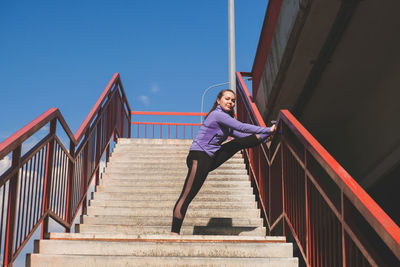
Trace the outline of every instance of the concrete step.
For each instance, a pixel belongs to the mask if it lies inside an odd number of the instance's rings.
[[[139,155],[152,155],[156,154],[163,155],[188,154],[189,152],[189,148],[167,148],[159,147],[161,148],[148,147],[138,148],[134,147],[124,148],[119,147],[119,148],[114,149],[113,154],[116,153],[127,153]]]
[[[107,200],[111,199],[116,200],[152,200],[156,201],[171,200],[176,201],[180,194],[174,193],[156,194],[138,193],[122,194],[118,192],[92,192],[92,199],[101,200]],[[195,197],[194,201],[225,201],[230,202],[251,201],[255,201],[255,196],[251,194],[252,195],[225,195],[217,194],[219,195],[202,194],[201,192]]]
[[[150,158],[140,157],[131,157],[128,155],[123,155],[125,156],[121,156],[117,158],[111,157],[110,159],[110,163],[143,163],[156,162],[162,164],[167,164],[172,162],[177,163],[184,164],[182,165],[186,166],[186,156],[171,158],[173,157],[160,157],[155,156]],[[241,157],[237,158],[236,156],[236,158],[232,158],[225,162],[223,165],[232,163],[235,164],[243,164],[245,160]]]
[[[182,160],[186,161],[186,159],[188,155],[188,153],[180,153],[177,155],[172,155],[170,152],[168,157],[164,156],[166,155],[153,154],[145,155],[147,154],[127,153],[120,153],[116,151],[112,152],[112,156],[111,159],[126,160],[134,160],[149,159],[170,160],[178,160],[178,161]],[[243,162],[243,157],[241,153],[238,153],[234,155],[227,161],[231,161],[240,160]]]
[[[168,154],[180,154],[184,153],[188,154],[191,148],[187,147],[153,147],[149,146],[147,147],[120,147],[114,148],[113,153],[117,152],[120,153],[130,153],[140,155],[153,154],[159,152],[159,153]]]
[[[170,227],[172,220],[172,209],[170,216],[149,218],[148,216],[118,216],[96,215],[90,215],[92,216],[85,215],[81,216],[80,223],[88,225],[90,224],[119,225],[119,224],[126,225],[134,225],[138,226],[142,225],[151,226],[166,226]],[[190,226],[216,226],[237,227],[241,226],[250,227],[263,227],[263,222],[261,218],[228,218],[217,217],[213,218],[203,217],[186,217],[184,220],[183,225]]]
[[[119,138],[117,144],[148,144],[152,145],[167,144],[184,144],[191,145],[193,141],[192,139],[151,139],[133,138]]]
[[[107,166],[104,173],[114,173],[116,172],[128,174],[136,174],[136,175],[140,174],[144,176],[154,174],[160,174],[164,176],[169,175],[180,175],[186,176],[188,172],[188,168],[164,168],[156,166],[152,168],[148,167],[148,168],[133,167],[111,166]],[[237,168],[222,167],[212,171],[209,175],[214,174],[229,176],[232,175],[246,175],[248,171],[244,168],[239,169]]]
[[[185,242],[165,242],[148,240],[145,242],[139,242],[135,240],[130,241],[114,240],[111,242],[99,240],[91,240],[89,245],[86,240],[35,240],[34,252],[44,254],[73,255],[77,255],[130,256],[185,257],[257,257],[267,257],[271,258],[292,257],[292,244],[286,243],[254,242],[238,243],[229,241],[221,242],[204,242],[192,240],[185,240]]]
[[[166,175],[154,173],[152,174],[137,174],[129,173],[131,174],[126,174],[122,172],[116,172],[106,172],[102,174],[102,177],[106,179],[109,178],[121,179],[136,180],[158,180],[156,181],[165,180],[167,181],[172,180],[184,180],[188,174],[170,175],[168,174]],[[207,177],[205,181],[249,181],[249,178],[247,174],[245,175],[241,174],[241,175],[234,174],[226,175],[210,173]]]
[[[96,240],[108,240],[117,241],[121,240],[126,241],[149,241],[166,242],[170,241],[175,242],[185,242],[189,241],[204,242],[212,241],[216,243],[218,242],[222,243],[237,242],[252,243],[250,242],[261,243],[286,243],[286,236],[238,236],[210,235],[173,235],[169,234],[149,235],[143,235],[112,233],[49,233],[45,235],[45,239],[64,240],[85,240],[89,239]]]
[[[143,175],[143,176],[151,174],[155,174],[159,175],[162,174],[163,176],[172,175],[185,175],[186,177],[187,171],[188,173],[187,169],[165,169],[161,170],[156,167],[154,168],[145,170],[141,168],[120,167],[116,167],[112,166],[111,167],[107,167],[105,171],[107,173],[112,173],[116,172],[120,173],[129,174]],[[211,174],[209,175],[213,174],[229,176],[232,175],[245,175],[247,174],[247,170],[243,168],[239,170],[235,169],[222,169],[218,168],[209,173]]]
[[[147,257],[125,256],[96,256],[64,255],[61,257],[58,255],[51,255],[29,254],[27,257],[27,262],[28,266],[52,267],[55,266],[79,266],[92,267],[115,266],[116,262],[120,266],[137,266],[141,267],[156,266],[210,266],[218,267],[223,266],[252,266],[257,267],[261,266],[268,267],[291,267],[298,266],[298,262],[297,258],[232,258],[200,257]]]
[[[150,148],[155,150],[156,149],[165,149],[174,150],[185,149],[189,150],[191,146],[191,144],[155,144],[151,145],[145,144],[117,144],[114,146],[114,150],[121,149],[141,149]]]
[[[93,207],[118,207],[141,208],[163,208],[172,209],[174,206],[176,201],[171,200],[169,201],[129,201],[107,200],[96,200],[90,200],[89,205]],[[241,209],[257,208],[257,204],[253,201],[247,202],[205,202],[193,201],[190,205],[191,209],[200,209],[219,208],[226,209],[230,208]]]
[[[169,165],[165,165],[161,166],[156,164],[152,166],[145,166],[141,167],[140,164],[135,164],[133,163],[131,164],[122,165],[118,164],[109,164],[105,170],[105,172],[113,172],[136,173],[144,173],[142,174],[150,173],[154,173],[165,174],[172,173],[187,174],[188,170],[187,166],[182,164],[176,164],[172,163]],[[245,169],[243,164],[240,164],[240,168],[239,166],[222,165],[215,170],[211,171],[210,174],[217,173],[224,173],[228,175],[233,173],[234,174],[247,174],[247,170]]]
[[[148,159],[161,158],[165,158],[176,159],[174,158],[183,159],[181,158],[186,159],[187,156],[189,152],[189,150],[185,151],[184,150],[171,152],[169,151],[156,151],[158,150],[150,151],[133,151],[129,152],[129,151],[116,150],[112,152],[112,157],[117,158],[144,158]],[[243,157],[240,152],[233,155],[231,159],[242,159],[243,161]]]
[[[165,208],[142,209],[138,209],[115,207],[105,207],[97,206],[99,207],[88,206],[86,209],[86,214],[90,216],[91,215],[114,215],[137,216],[165,216],[169,217],[172,214],[172,210]],[[232,217],[238,218],[260,217],[260,212],[257,208],[247,209],[239,209],[235,208],[231,209],[219,209],[215,208],[213,209],[188,209],[186,216],[195,217]]]
[[[178,180],[173,181],[165,180],[158,181],[154,180],[146,180],[142,179],[140,180],[118,179],[109,178],[100,180],[100,185],[105,186],[127,186],[148,187],[152,186],[165,187],[173,187],[182,188],[184,184],[184,179],[182,178]],[[204,185],[205,186],[213,187],[218,188],[248,188],[251,186],[250,181],[209,181],[207,180]]]
[[[146,187],[113,186],[107,185],[109,186],[102,186],[98,185],[100,186],[96,186],[96,192],[109,192],[130,193],[143,193],[156,194],[173,193],[180,194],[182,189],[181,187],[160,187],[156,186]],[[222,189],[213,187],[206,184],[200,189],[199,194],[208,194],[231,195],[252,195],[252,189],[248,187],[246,188],[226,188]]]
[[[171,169],[176,169],[183,170],[187,171],[187,165],[180,162],[175,163],[170,161],[171,162],[166,162],[162,163],[158,162],[146,162],[142,163],[128,162],[110,162],[107,164],[107,168],[114,167],[118,168],[122,168],[135,169],[136,170],[140,168],[144,170],[157,168],[158,170]],[[242,163],[236,163],[228,162],[230,163],[225,163],[221,165],[218,169],[238,169],[240,170],[245,169],[245,165]]]
[[[75,232],[84,233],[98,233],[113,232],[123,234],[169,234],[171,230],[171,226],[148,226],[126,225],[106,225],[98,224],[100,225],[89,224],[91,225],[84,224],[80,224],[75,226]],[[265,235],[266,231],[264,227],[256,227],[246,226],[230,227],[224,226],[220,227],[216,226],[191,226],[183,225],[181,229],[181,235],[231,235],[250,236],[254,236]]]
[[[176,151],[183,151],[181,150],[189,151],[191,146],[189,145],[183,145],[179,144],[175,145],[156,145],[152,146],[146,145],[140,145],[134,144],[136,145],[129,145],[123,144],[125,145],[116,145],[113,150],[114,151],[124,151],[128,150],[133,151],[140,151],[148,149],[155,150],[169,150],[173,152]]]
[[[167,146],[171,147],[180,146],[185,146],[189,147],[191,146],[193,141],[192,140],[188,140],[184,142],[162,143],[154,143],[154,142],[150,144],[148,143],[125,143],[117,142],[115,145],[115,147],[120,146],[150,146],[154,147],[161,146]]]
[[[27,266],[187,266],[298,266],[298,260],[293,258],[292,245],[286,243],[285,237],[266,237],[266,230],[260,217],[260,211],[257,207],[242,155],[238,153],[224,164],[208,175],[207,180],[189,208],[181,229],[181,236],[171,235],[172,209],[181,192],[183,184],[187,174],[186,159],[192,140],[130,139],[119,139],[113,150],[112,155],[102,176],[101,183],[92,194],[92,199],[80,218],[81,224],[75,226],[75,233],[49,233],[46,240],[35,241],[35,252],[41,254],[31,254],[27,256]]]

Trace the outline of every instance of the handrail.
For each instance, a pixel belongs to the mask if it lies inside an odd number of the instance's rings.
[[[288,110],[282,110],[278,120],[282,120],[288,125],[292,126],[292,130],[301,141],[308,144],[310,153],[318,160],[321,165],[323,164],[328,172],[334,172],[335,175],[331,176],[349,198],[355,196],[353,204],[355,204],[361,213],[368,213],[372,216],[365,217],[375,230],[382,236],[388,237],[390,236],[394,244],[398,245],[397,249],[400,249],[400,228],[365,191],[350,175],[316,140],[296,119]]]
[[[0,160],[12,152],[12,163],[10,168],[0,175],[0,251],[3,256],[3,266],[11,265],[38,227],[42,224],[42,239],[47,232],[50,217],[63,226],[69,231],[80,208],[85,209],[87,202],[88,187],[95,176],[97,185],[99,181],[100,163],[104,155],[107,162],[110,154],[110,143],[112,138],[123,137],[130,137],[130,108],[123,89],[119,74],[116,72],[74,136],[59,110],[52,107],[12,135],[0,144]],[[36,143],[29,151],[22,155],[22,146],[26,140],[49,123],[49,134]],[[57,122],[61,125],[69,139],[70,145],[69,150],[65,148],[63,144],[57,136]]]
[[[201,123],[189,123],[167,122],[143,122],[135,121],[135,119],[132,119],[130,124],[135,126],[137,131],[137,138],[140,138],[141,134],[140,133],[140,125],[144,125],[145,129],[144,130],[144,135],[142,134],[143,138],[156,138],[157,136],[155,132],[158,125],[159,132],[158,139],[164,139],[163,131],[163,126],[167,126],[164,132],[168,132],[167,139],[171,138],[171,126],[175,126],[175,138],[177,139],[181,137],[183,139],[189,139],[187,138],[193,139],[194,135],[194,127],[200,128]],[[141,111],[131,111],[131,115],[141,115],[164,116],[206,116],[208,113],[188,112],[163,112]],[[147,126],[152,126],[152,135],[148,136],[147,132],[148,128]],[[186,131],[186,127],[190,127],[190,134],[191,135],[187,136]]]
[[[107,94],[109,93],[112,87],[115,83],[117,81],[119,81],[119,73],[115,73],[110,81],[97,101],[77,131],[75,135],[75,140],[76,140],[75,144],[81,139],[85,131],[90,125],[94,118],[94,116],[99,110],[106,99]],[[130,114],[131,110],[121,83],[120,82],[122,97],[124,101],[127,106],[128,114]]]
[[[400,261],[400,229],[382,209],[318,142],[294,117],[288,110],[281,110],[278,117],[278,125],[282,135],[273,137],[270,147],[264,146],[246,150],[245,156],[249,161],[249,169],[250,177],[257,188],[260,200],[269,230],[273,233],[281,227],[285,235],[290,236],[296,240],[301,255],[308,266],[324,266],[328,263],[333,266],[364,266],[368,265],[377,266],[392,266]],[[238,118],[243,121],[248,121],[260,125],[264,123],[257,108],[252,101],[249,93],[240,73],[238,71],[237,76],[238,108]]]
[[[9,137],[0,144],[0,159],[2,159],[8,154],[12,151],[23,142],[31,136],[50,121],[55,118],[58,117],[59,113],[58,109],[51,108],[39,116],[30,123],[25,126]],[[68,130],[67,133],[70,137],[74,135],[69,135]]]
[[[19,130],[1,143],[0,144],[0,159],[12,151],[18,144],[23,142],[31,136],[50,121],[56,117],[59,121],[69,138],[76,146],[80,142],[85,132],[90,125],[90,124],[94,119],[101,106],[106,100],[107,95],[112,91],[112,86],[118,83],[122,87],[122,83],[120,82],[120,78],[119,73],[115,73],[104,90],[87,116],[80,126],[75,135],[73,134],[59,110],[55,108],[51,108],[39,116],[31,122]],[[126,105],[128,114],[131,114],[131,110],[126,98],[125,93],[123,89],[121,91],[122,95]]]

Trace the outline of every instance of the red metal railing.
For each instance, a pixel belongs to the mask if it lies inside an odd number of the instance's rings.
[[[10,266],[37,228],[42,224],[42,236],[48,232],[48,226],[50,217],[63,226],[69,231],[80,208],[86,208],[88,187],[95,176],[98,184],[99,174],[99,165],[104,155],[107,161],[110,154],[110,143],[113,137],[130,137],[130,109],[118,73],[115,73],[111,80],[74,136],[58,109],[51,108],[0,144],[0,160],[12,152],[12,166],[0,176],[0,251],[3,256],[3,266]],[[26,140],[49,123],[49,134],[37,143],[25,154],[21,156],[22,146]],[[57,135],[57,122],[61,125],[69,139],[70,145],[68,150]]]
[[[274,137],[269,148],[265,145],[246,150],[245,157],[249,164],[249,170],[250,178],[257,189],[259,202],[265,217],[267,226],[271,234],[284,234],[291,240],[295,240],[304,261],[308,266],[400,266],[400,229],[391,219],[376,203],[336,161],[287,110],[281,110],[278,119],[278,124],[281,134]],[[258,110],[251,99],[249,92],[243,80],[241,75],[238,71],[237,76],[238,108],[238,117],[241,121],[258,125],[265,126]]]
[[[144,138],[157,138],[161,139],[165,138],[166,135],[168,139],[173,137],[176,139],[180,138],[183,139],[192,139],[197,131],[201,125],[200,123],[189,123],[167,122],[137,122],[133,117],[131,123],[136,128],[132,130],[137,133],[136,137],[139,138],[142,136]],[[158,112],[136,111],[132,111],[131,114],[134,115],[141,115],[164,116],[183,116],[187,117],[194,116],[204,116],[208,114],[206,113],[182,112]],[[143,127],[140,126],[143,125]]]

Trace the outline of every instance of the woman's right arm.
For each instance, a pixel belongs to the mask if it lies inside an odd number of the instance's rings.
[[[266,134],[272,133],[272,126],[271,128],[267,127],[261,127],[245,123],[240,122],[237,120],[229,116],[227,113],[223,112],[216,112],[215,117],[216,121],[222,126],[245,133],[255,134],[259,133]]]

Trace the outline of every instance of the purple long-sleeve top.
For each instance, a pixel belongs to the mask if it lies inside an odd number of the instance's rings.
[[[214,157],[215,152],[219,150],[223,141],[227,139],[228,135],[236,138],[245,137],[251,134],[270,134],[270,129],[266,127],[261,127],[253,125],[240,122],[232,117],[227,113],[218,105],[215,110],[210,113],[200,128],[191,146],[190,151],[202,151],[206,152],[209,156]]]

